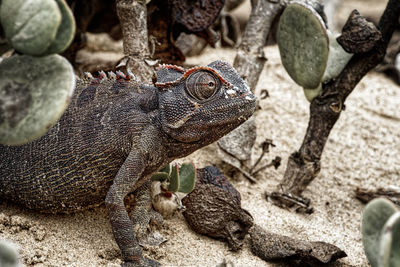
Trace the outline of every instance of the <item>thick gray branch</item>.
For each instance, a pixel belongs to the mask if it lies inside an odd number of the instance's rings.
[[[233,64],[238,73],[247,83],[250,88],[254,92],[261,72],[267,59],[265,57],[263,51],[267,36],[269,34],[273,21],[277,14],[283,9],[284,1],[280,0],[276,1],[270,0],[252,0],[252,10],[243,36],[241,45],[239,47]],[[256,137],[256,128],[254,119],[250,119],[245,123],[220,140],[218,143],[221,152],[223,153],[225,161],[241,170],[243,163],[250,159],[252,150]]]
[[[117,0],[117,12],[120,22],[123,34],[123,47],[125,55],[139,55],[143,57],[149,57],[147,23],[147,11],[145,3],[140,1],[132,0]]]
[[[260,75],[266,61],[263,51],[267,36],[269,33],[275,16],[280,13],[284,6],[283,1],[253,0],[252,3],[252,10],[242,40],[242,42],[238,49],[236,57],[234,61],[234,66],[238,72],[248,84],[252,91],[254,91]]]
[[[150,82],[153,75],[153,68],[148,65],[145,61],[145,59],[150,59],[147,24],[147,9],[145,1],[133,0],[117,0],[116,2],[117,12],[121,25],[123,36],[123,47],[126,57],[124,62],[128,68],[144,82]]]

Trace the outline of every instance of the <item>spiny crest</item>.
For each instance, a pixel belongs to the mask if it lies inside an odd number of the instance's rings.
[[[141,83],[140,79],[133,74],[130,69],[128,69],[126,74],[121,71],[115,71],[117,72],[110,71],[106,73],[103,71],[99,71],[97,77],[95,77],[89,72],[85,72],[83,77],[79,79],[78,80],[79,83],[85,85],[94,85],[103,83],[109,81],[115,82],[116,81],[121,81],[137,83]]]

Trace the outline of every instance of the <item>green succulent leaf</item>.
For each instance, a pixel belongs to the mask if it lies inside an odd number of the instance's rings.
[[[54,123],[59,119],[68,105],[72,96],[75,85],[75,76],[72,67],[68,61],[60,55],[53,55],[42,57],[33,57],[25,55],[12,57],[4,59],[0,64],[0,143],[8,145],[18,145],[27,143],[41,136],[49,130]]]
[[[58,28],[56,36],[54,40],[48,48],[44,53],[45,54],[60,53],[67,49],[73,40],[75,33],[75,22],[73,14],[65,0],[55,0],[57,3],[62,16],[61,23]]]
[[[327,31],[329,38],[329,55],[326,69],[322,79],[322,81],[326,81],[335,78],[339,75],[353,55],[354,54],[347,53],[337,41],[336,39],[339,35],[335,35],[329,31]]]
[[[400,266],[400,219],[397,217],[398,218],[394,219],[392,230],[393,235],[392,240],[392,252],[390,256],[390,267],[399,266]]]
[[[323,20],[320,16],[312,7],[302,3],[294,3],[288,5],[281,16],[279,21],[277,35],[277,41],[279,48],[282,63],[289,75],[296,83],[305,88],[317,88],[320,84],[327,65],[329,53],[329,40]]]
[[[320,84],[317,88],[311,89],[303,88],[303,90],[307,100],[310,102],[322,92],[322,84]]]
[[[392,267],[400,266],[400,212],[396,212],[388,219],[384,226],[382,230],[380,242],[379,266]]]
[[[158,181],[162,182],[168,180],[169,176],[169,174],[165,172],[158,172],[154,173],[151,177],[151,180],[154,181]]]
[[[160,170],[159,171],[159,172],[163,172],[168,174],[168,176],[170,176],[172,171],[171,165],[169,164],[167,165]]]
[[[179,189],[180,185],[179,168],[178,163],[171,168],[172,169],[169,182],[168,189],[169,191],[173,192],[177,192]]]
[[[195,164],[190,163],[188,164],[182,164],[182,165],[179,170],[180,184],[178,191],[184,193],[189,193],[193,190],[195,186],[196,176],[196,169],[194,165]]]
[[[0,20],[5,32],[6,37],[16,51],[29,55],[41,55],[46,51],[55,38],[61,21],[61,13],[57,3],[53,0],[3,0],[0,7]]]
[[[5,267],[20,266],[19,261],[19,257],[18,250],[17,246],[9,241],[7,241],[4,239],[0,239],[0,264]]]
[[[381,235],[385,225],[388,220],[392,215],[398,211],[395,205],[388,200],[381,198],[371,200],[365,208],[363,213],[362,226],[362,239],[365,252],[368,259],[372,267],[380,267],[379,262],[380,249],[380,245]]]

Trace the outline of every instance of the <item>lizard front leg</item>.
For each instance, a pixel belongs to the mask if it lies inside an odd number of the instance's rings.
[[[133,213],[131,217],[134,227],[134,231],[136,235],[137,239],[142,246],[147,245],[158,245],[166,240],[163,237],[159,238],[155,238],[153,237],[149,238],[148,229],[150,221],[154,224],[158,226],[163,225],[163,219],[161,215],[152,208],[151,189],[151,182],[152,181],[148,180],[140,187],[134,192],[135,198]]]
[[[121,251],[124,262],[122,266],[159,266],[158,262],[142,257],[142,250],[134,235],[134,230],[132,222],[129,217],[124,204],[124,197],[135,188],[137,183],[141,180],[145,167],[144,159],[140,154],[132,150],[119,170],[107,194],[105,202],[108,209],[111,224],[114,237]]]

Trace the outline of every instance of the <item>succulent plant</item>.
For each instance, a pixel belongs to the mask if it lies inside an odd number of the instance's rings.
[[[15,56],[4,59],[0,64],[0,143],[8,145],[17,145],[29,142],[43,135],[60,117],[68,105],[75,87],[75,77],[72,67],[66,59],[58,55],[51,55],[43,57],[33,57],[25,55]]]
[[[63,52],[69,45],[73,38],[75,30],[75,22],[72,13],[64,0],[2,0],[0,8],[0,21],[4,30],[6,38],[13,48],[17,51],[24,54],[36,56]]]
[[[340,73],[351,57],[353,55],[346,52],[337,42],[334,34],[327,30],[325,23],[321,16],[312,6],[305,3],[297,2],[293,2],[286,7],[280,18],[277,33],[277,40],[283,65],[292,79],[298,84],[303,87],[306,98],[310,101],[320,93],[322,89],[322,83],[334,78]]]
[[[177,163],[174,166],[168,165],[162,169],[158,172],[154,173],[151,178],[153,182],[154,181],[166,182],[168,186],[167,185],[167,190],[171,192],[179,192],[189,194],[194,188],[196,177],[196,169],[193,163],[188,164],[182,164],[180,167]]]
[[[73,40],[75,33],[75,27],[76,29],[74,17],[72,12],[65,1],[66,0],[55,0],[61,13],[61,22],[58,28],[56,36],[53,41],[44,53],[47,54],[60,53],[67,49]]]
[[[365,208],[362,221],[362,237],[365,253],[372,267],[395,267],[400,266],[400,211],[393,203],[386,199],[382,198],[378,198],[371,201]]]
[[[151,178],[152,182],[152,202],[154,209],[158,212],[165,218],[172,216],[177,210],[184,210],[181,200],[185,195],[189,193],[194,189],[196,178],[196,169],[193,163],[183,164],[180,166],[176,164],[172,166],[169,164],[159,171],[153,174]]]
[[[5,267],[14,267],[19,266],[19,260],[18,247],[13,243],[4,239],[0,239],[0,266]]]
[[[63,52],[70,44],[75,34],[75,20],[65,0],[1,0],[0,5],[0,53],[6,52],[12,47],[16,51],[26,55],[14,55],[0,61],[0,143],[8,145],[20,145],[32,141],[45,133],[61,116],[68,104],[75,86],[75,76],[71,65],[65,58],[53,54]]]

